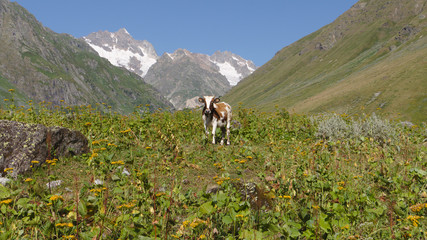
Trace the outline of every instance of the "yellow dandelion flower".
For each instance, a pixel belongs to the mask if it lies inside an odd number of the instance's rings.
[[[342,227],[341,228],[342,230],[347,229],[349,229],[350,226],[348,224]]]
[[[5,172],[11,171],[12,173],[13,168],[5,168],[4,171]]]
[[[34,180],[31,178],[27,178],[23,181],[28,182],[29,182]]]
[[[16,89],[10,89],[7,91],[12,92],[16,91],[14,90]]]
[[[108,146],[112,146],[116,147],[118,146],[112,143],[108,143]]]
[[[72,227],[75,226],[71,223],[58,223],[54,226],[59,227]]]
[[[427,203],[421,203],[419,204],[415,204],[417,205],[410,206],[411,211],[414,212],[418,212],[422,210],[423,208],[427,208]]]
[[[314,207],[312,208],[318,210],[320,207],[321,206],[315,205],[311,206]]]
[[[9,101],[9,99],[4,99],[4,101]]]
[[[132,203],[123,204],[116,207],[119,209],[124,208],[128,208],[129,209],[134,207],[135,205],[135,203],[131,202]]]
[[[206,239],[206,236],[203,234],[199,236],[199,239]]]
[[[425,217],[414,215],[410,215],[406,218],[408,219],[412,222],[413,226],[417,227],[419,223],[419,219],[423,218]]]
[[[149,146],[146,147],[147,151],[148,150],[152,148]]]
[[[283,195],[282,197],[286,199],[291,199],[291,196]]]
[[[99,188],[91,189],[90,192],[96,192],[94,193],[99,192],[99,193],[102,192],[104,190],[106,190],[106,187],[102,187],[104,188]]]
[[[120,160],[119,161],[115,161],[111,162],[112,165],[116,165],[114,164],[120,165],[124,165],[124,161]]]
[[[6,205],[11,203],[12,201],[12,199],[5,199],[7,200],[0,201],[0,204],[6,204]]]
[[[127,129],[119,132],[122,133],[126,133],[131,131],[131,129],[129,128]]]
[[[158,197],[166,194],[164,192],[160,192],[155,195]]]
[[[192,222],[190,225],[191,228],[195,228],[200,224],[197,222]]]
[[[54,195],[49,198],[51,201],[55,201],[59,199],[64,200],[62,196],[58,195]]]
[[[87,122],[86,121],[85,126],[91,126],[93,124],[91,122]]]
[[[182,225],[184,228],[188,226],[190,222],[191,221],[185,220],[187,221],[184,221]]]

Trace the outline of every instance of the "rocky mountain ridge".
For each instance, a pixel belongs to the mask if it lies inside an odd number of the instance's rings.
[[[89,34],[89,35],[83,38],[100,56],[110,61],[113,65],[127,68],[129,70],[136,73],[142,77],[146,75],[148,70],[157,60],[158,56],[152,44],[145,40],[140,41],[132,38],[125,28],[123,28],[114,33],[111,33],[107,31],[101,31]]]
[[[202,54],[195,54],[183,49],[177,49],[173,54],[166,53],[161,56],[155,64],[151,67],[144,80],[160,91],[177,109],[190,108],[198,106],[197,98],[202,95],[209,95],[222,96],[231,88],[230,84],[224,75],[221,74],[217,65],[210,61],[209,56]]]
[[[114,33],[106,31],[101,31],[90,34],[83,38],[102,57],[106,58],[114,65],[124,67],[144,78],[146,82],[152,85],[157,89],[178,109],[194,107],[193,100],[196,96],[209,94],[222,95],[244,78],[250,75],[256,68],[254,63],[228,51],[222,52],[218,51],[210,56],[205,54],[193,53],[184,49],[178,49],[172,53],[165,53],[161,56],[158,56],[152,44],[145,40],[136,40],[130,35],[126,29],[123,28]],[[186,69],[183,72],[178,69]]]

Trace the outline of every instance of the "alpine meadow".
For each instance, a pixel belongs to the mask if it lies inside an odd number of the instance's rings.
[[[80,155],[59,157],[50,135],[45,139],[48,156],[44,161],[28,159],[29,170],[17,175],[16,162],[8,163],[11,147],[6,131],[0,131],[0,239],[246,239],[427,239],[427,0],[361,0],[332,23],[282,49],[268,62],[232,87],[221,99],[231,105],[230,145],[220,145],[221,131],[216,132],[216,144],[212,144],[212,135],[206,138],[201,108],[175,110],[158,89],[144,82],[142,77],[123,68],[114,66],[97,54],[85,41],[66,34],[57,34],[44,27],[24,8],[7,0],[0,0],[0,122],[16,122],[61,127],[78,131],[87,139],[88,151]],[[24,134],[22,148],[26,148],[27,133],[15,133]]]

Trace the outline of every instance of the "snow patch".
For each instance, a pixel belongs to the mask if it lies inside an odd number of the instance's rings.
[[[257,69],[255,69],[249,66],[251,65],[247,63],[249,62],[246,61],[247,68],[252,72],[253,72]]]
[[[148,69],[155,63],[157,62],[156,58],[152,57],[145,53],[144,49],[140,47],[145,56],[142,56],[129,50],[125,50],[114,47],[116,46],[110,47],[110,51],[107,51],[103,48],[93,44],[89,41],[86,41],[100,56],[107,59],[113,65],[121,67],[130,68],[129,65],[131,58],[134,57],[141,62],[141,66],[139,70],[143,71],[142,72],[141,77],[144,77],[147,73]],[[117,41],[117,38],[114,39]]]
[[[235,86],[241,80],[242,76],[241,74],[237,72],[235,68],[228,62],[221,63],[217,62],[213,62],[220,68],[220,73],[226,77],[229,82],[231,86]]]

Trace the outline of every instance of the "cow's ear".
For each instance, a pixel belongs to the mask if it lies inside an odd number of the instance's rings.
[[[215,98],[214,101],[214,103],[219,103],[220,102],[220,98]]]
[[[199,102],[203,103],[204,102],[204,98],[200,97],[198,99]]]

